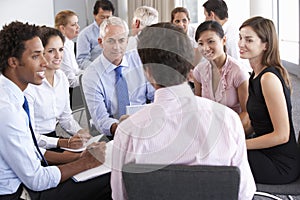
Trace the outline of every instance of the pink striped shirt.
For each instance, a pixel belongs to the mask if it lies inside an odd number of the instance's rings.
[[[113,151],[113,167],[111,177],[111,183],[113,198],[117,200],[126,199],[126,193],[123,186],[121,170],[123,164],[131,162],[153,164],[217,165],[235,166],[239,167],[241,174],[241,181],[239,195],[239,199],[247,200],[252,198],[256,189],[253,177],[247,160],[247,156],[244,133],[239,117],[234,111],[220,104],[207,99],[195,96],[187,84],[185,83],[181,85],[158,89],[155,93],[154,103],[137,112],[118,126],[115,136]]]

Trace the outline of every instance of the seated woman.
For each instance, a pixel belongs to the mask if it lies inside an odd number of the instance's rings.
[[[251,125],[248,129],[253,129],[255,133],[254,137],[246,140],[248,152],[248,159],[254,178],[257,183],[270,184],[284,184],[294,181],[299,175],[300,170],[299,161],[300,161],[295,136],[292,118],[292,111],[290,91],[291,87],[287,70],[284,67],[281,62],[277,37],[274,25],[271,20],[260,17],[254,17],[245,21],[240,28],[240,38],[239,45],[241,58],[249,59],[253,72],[249,80],[249,95],[247,103],[247,110],[251,121]]]
[[[248,117],[246,109],[246,103],[248,95],[248,82],[249,74],[245,71],[243,69],[240,63],[232,57],[226,53],[226,37],[224,36],[224,32],[221,25],[215,21],[205,21],[197,27],[195,38],[199,45],[200,50],[205,60],[199,63],[195,68],[193,72],[195,89],[194,91],[197,96],[201,96],[217,102],[229,107],[240,115],[240,119],[247,124],[248,120],[246,120]]]
[[[79,79],[80,75],[84,72],[79,67],[77,62],[76,59],[74,48],[75,44],[72,40],[78,36],[80,29],[80,27],[78,23],[78,15],[74,11],[68,10],[63,10],[61,11],[55,15],[55,28],[57,29],[63,34],[65,38],[64,47],[64,55],[60,67],[67,77],[69,82],[70,104],[72,109],[73,101],[72,103],[73,95],[73,89],[79,87]]]
[[[184,32],[188,35],[192,45],[194,49],[194,59],[192,65],[195,66],[199,63],[202,58],[202,56],[199,50],[198,45],[194,38],[195,33],[194,29],[195,31],[194,27],[190,26],[189,27],[190,19],[189,12],[187,8],[181,7],[175,7],[171,12],[171,23],[172,23],[177,26],[183,28]],[[194,85],[192,75],[192,68],[187,78],[192,89],[194,89]]]
[[[70,106],[68,89],[69,85],[66,75],[59,69],[63,54],[64,46],[64,37],[61,32],[53,28],[45,27],[41,27],[41,38],[44,48],[44,56],[48,63],[48,64],[45,70],[43,82],[41,85],[35,85],[29,84],[27,88],[24,92],[29,104],[33,128],[38,139],[39,146],[47,149],[61,147],[80,148],[87,139],[90,138],[90,134],[86,130],[81,128],[77,121],[74,120]],[[56,136],[55,130],[57,121],[65,131],[74,136],[69,139],[60,139],[46,136]]]

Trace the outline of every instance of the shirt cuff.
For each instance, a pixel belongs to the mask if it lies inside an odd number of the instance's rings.
[[[47,149],[56,148],[57,146],[57,145],[59,138],[50,137],[43,135],[41,135],[39,139],[39,147]]]

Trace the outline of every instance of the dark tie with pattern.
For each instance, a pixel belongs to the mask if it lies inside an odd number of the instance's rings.
[[[34,144],[37,149],[38,153],[39,153],[41,158],[42,158],[42,162],[43,166],[48,166],[48,164],[45,158],[41,152],[38,146],[36,138],[31,124],[30,115],[29,109],[28,102],[25,96],[24,97],[24,102],[23,107],[27,114],[29,119],[29,127],[31,132],[32,138],[34,142]]]
[[[122,75],[122,66],[117,66],[119,67],[115,68],[116,76],[116,90],[118,105],[118,118],[123,115],[126,114],[126,106],[131,104],[130,103],[129,100],[127,83],[125,79]]]

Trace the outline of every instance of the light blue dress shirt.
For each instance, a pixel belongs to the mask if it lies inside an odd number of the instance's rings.
[[[99,44],[98,42],[99,34],[99,27],[96,22],[95,20],[93,23],[86,27],[80,32],[78,36],[76,45],[77,49],[76,58],[78,64],[81,69],[84,69],[94,60],[102,53],[102,49]]]
[[[113,123],[118,123],[118,119],[116,119],[118,112],[117,97],[115,87],[115,80],[116,78],[114,70],[117,66],[108,61],[102,53],[85,71],[82,78],[83,90],[93,122],[98,131],[106,135],[111,135],[110,128]],[[154,89],[150,83],[147,80],[145,76],[140,58],[136,50],[125,52],[121,64],[123,66],[122,73],[126,80],[127,81],[130,105],[141,105],[146,103],[147,99],[153,102],[154,93]]]
[[[0,145],[0,195],[11,194],[17,191],[18,187],[22,183],[31,190],[40,191],[55,187],[59,184],[61,177],[60,170],[55,166],[51,166],[45,167],[41,166],[40,159],[33,141],[29,127],[29,120],[27,115],[22,106],[24,102],[24,95],[20,88],[11,81],[2,75],[0,77],[0,91],[1,95],[0,100],[0,130],[1,134]]]

